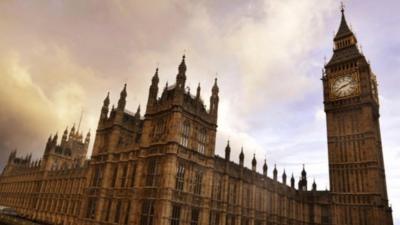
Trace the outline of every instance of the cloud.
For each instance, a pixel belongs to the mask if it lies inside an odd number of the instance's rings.
[[[270,169],[276,162],[280,175],[284,168],[289,175],[293,171],[296,179],[304,162],[310,177],[316,177],[320,189],[328,185],[328,178],[325,117],[322,107],[322,90],[320,78],[324,55],[330,56],[332,45],[332,32],[339,24],[338,2],[334,0],[280,1],[262,0],[146,1],[142,0],[128,1],[44,1],[38,2],[17,0],[0,2],[0,85],[0,168],[4,165],[8,152],[16,147],[22,152],[33,152],[37,158],[41,155],[48,135],[78,122],[82,109],[84,113],[81,130],[95,130],[102,101],[107,91],[111,92],[111,104],[116,103],[124,82],[128,84],[128,110],[135,111],[138,104],[145,105],[151,78],[158,64],[161,87],[164,82],[174,83],[181,55],[186,51],[188,68],[187,83],[193,89],[201,82],[203,100],[209,98],[214,78],[218,77],[220,89],[220,106],[216,152],[222,156],[227,139],[231,140],[232,159],[237,161],[241,146],[245,147],[245,165],[250,165],[250,160],[255,152],[259,170],[266,155]],[[387,27],[395,27],[397,14],[389,12],[399,4],[392,0],[385,4],[355,0],[348,3],[348,21],[352,21],[361,43],[366,44],[365,52],[371,59],[381,85],[382,105],[382,132],[390,198],[393,203],[400,197],[394,190],[400,183],[399,173],[394,162],[399,158],[396,137],[400,125],[397,113],[399,95],[397,91],[398,76],[389,76],[400,71],[394,66],[399,58],[397,51],[399,32]]]

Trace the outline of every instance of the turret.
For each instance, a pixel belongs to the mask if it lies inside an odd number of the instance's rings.
[[[301,190],[306,191],[307,189],[307,175],[306,173],[304,164],[303,163],[303,168],[301,173],[301,177],[298,184],[299,188],[299,190]]]
[[[267,174],[268,168],[266,159],[264,160],[263,171],[263,175],[266,176],[267,176]]]
[[[199,100],[200,98],[200,93],[201,89],[200,84],[199,82],[198,85],[196,93],[196,99]]]
[[[17,150],[16,149],[10,153],[8,163],[12,163],[16,157],[16,154]]]
[[[276,164],[275,164],[273,172],[273,178],[276,182],[277,180],[277,176],[278,172],[276,166]]]
[[[215,78],[215,80],[214,84],[212,88],[212,94],[210,98],[210,114],[214,116],[216,120],[218,114],[218,110],[219,98],[218,93],[219,95],[219,88],[217,84],[217,78]]]
[[[284,171],[282,175],[282,183],[286,185],[287,176],[285,170]]]
[[[295,186],[295,179],[293,174],[292,172],[291,181],[290,179],[291,185],[290,184],[291,188],[293,188],[294,190]]]
[[[186,69],[185,59],[185,55],[183,55],[182,58],[182,60],[180,64],[178,69],[178,73],[176,79],[176,84],[178,89],[184,90],[186,78]]]
[[[103,102],[103,105],[101,111],[100,120],[99,122],[105,121],[107,118],[108,113],[109,109],[110,100],[109,97],[109,92],[108,92],[106,97]]]
[[[118,102],[117,109],[117,110],[122,111],[125,109],[126,103],[127,92],[126,89],[127,86],[125,82],[124,87],[120,94],[120,98]]]
[[[74,138],[75,134],[75,123],[74,123],[72,128],[71,129],[70,133],[69,134],[69,139]]]
[[[135,114],[135,118],[138,120],[139,120],[141,115],[140,116],[140,112],[141,110],[140,105],[139,105]]]
[[[49,151],[52,145],[52,135],[50,135],[47,141],[45,148],[45,153]]]
[[[252,165],[252,171],[254,171],[255,173],[256,169],[257,161],[256,162],[255,154],[253,154]]]
[[[231,149],[229,144],[229,140],[228,139],[227,145],[225,149],[225,160],[229,162],[230,158]]]
[[[312,190],[315,191],[316,191],[317,187],[315,180],[315,178],[312,185]]]
[[[244,157],[243,148],[242,146],[241,151],[239,155],[239,165],[243,167],[244,163]]]
[[[155,74],[153,76],[150,88],[149,89],[149,93],[147,107],[151,107],[152,106],[156,103],[157,99],[158,91],[158,82],[159,84],[158,70],[160,69],[156,68]]]
[[[53,136],[52,144],[54,147],[57,143],[58,137],[58,133],[57,131],[54,137]]]
[[[63,145],[67,142],[68,132],[68,127],[66,127],[66,129],[64,131],[61,142],[61,145]]]

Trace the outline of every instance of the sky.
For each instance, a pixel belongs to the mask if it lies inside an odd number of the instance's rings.
[[[18,148],[18,156],[32,152],[34,159],[41,157],[49,134],[62,133],[66,126],[78,124],[82,111],[83,116],[80,128],[82,132],[95,131],[104,97],[109,90],[112,104],[116,104],[123,85],[127,83],[127,110],[135,111],[139,104],[145,109],[150,82],[156,67],[159,67],[160,87],[166,82],[173,84],[182,55],[186,54],[187,74],[187,84],[193,90],[201,83],[203,100],[209,98],[213,81],[217,77],[220,90],[220,102],[216,154],[223,155],[226,142],[230,140],[232,151],[231,156],[236,162],[242,145],[245,153],[245,165],[249,167],[252,156],[256,155],[258,172],[261,172],[262,162],[267,159],[270,176],[275,163],[280,176],[284,170],[297,179],[304,163],[310,180],[316,179],[318,189],[329,189],[325,114],[323,108],[321,73],[324,64],[332,55],[333,37],[340,23],[340,2],[335,0],[235,0],[161,1],[141,0],[77,1],[57,0],[37,1],[0,1],[0,168],[4,167],[10,151]],[[378,79],[381,105],[381,129],[389,199],[392,205],[395,223],[400,225],[400,168],[396,163],[400,158],[400,114],[400,95],[397,85],[400,81],[400,28],[399,1],[344,0],[346,18],[356,35],[363,51]]]

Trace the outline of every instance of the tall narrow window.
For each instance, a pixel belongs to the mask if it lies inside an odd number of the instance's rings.
[[[181,207],[177,205],[174,205],[172,210],[171,221],[171,225],[179,225],[180,223],[180,217]]]
[[[183,164],[179,164],[178,166],[176,180],[176,189],[180,191],[183,191],[184,186],[184,182],[185,168]]]
[[[120,186],[123,187],[125,187],[126,183],[127,175],[127,165],[123,165],[122,168],[121,182]]]
[[[112,179],[111,187],[115,187],[118,173],[118,166],[116,165],[115,164],[113,172]]]
[[[194,179],[194,193],[198,195],[202,194],[201,193],[202,179],[202,173],[200,172],[196,172]]]
[[[159,140],[164,133],[165,131],[165,127],[166,123],[164,119],[157,121],[157,123],[154,129],[153,138],[155,141]]]
[[[219,222],[220,224],[219,220],[220,222],[220,216],[219,212],[215,211],[212,211],[210,216],[210,220],[209,224],[212,225],[220,225]]]
[[[188,147],[190,134],[190,123],[187,121],[185,121],[182,126],[181,131],[181,133],[180,144],[185,147]]]
[[[95,218],[96,202],[96,198],[89,198],[88,200],[88,204],[86,218],[93,219]]]
[[[117,202],[116,209],[114,217],[114,223],[119,223],[121,211],[121,200],[118,200]]]
[[[197,134],[197,151],[200,153],[204,154],[206,149],[206,140],[207,138],[206,133],[206,129],[200,129]]]
[[[131,202],[129,201],[128,200],[125,214],[125,218],[124,223],[125,225],[128,224],[129,220],[130,210]]]
[[[143,203],[142,207],[141,218],[140,225],[152,225],[153,223],[154,209],[153,202],[149,200],[145,200]]]
[[[131,176],[130,187],[134,187],[135,183],[136,166],[136,163],[133,161],[131,164]]]
[[[154,159],[150,159],[147,166],[147,171],[146,186],[155,186],[156,184],[156,180],[157,176],[156,171],[157,171],[156,164],[156,160]]]
[[[112,202],[111,199],[107,199],[106,202],[107,202],[106,206],[107,204],[105,215],[105,221],[108,221],[109,219],[110,211]]]
[[[192,208],[191,215],[191,220],[190,225],[198,225],[199,221],[199,213],[200,213],[198,208]]]

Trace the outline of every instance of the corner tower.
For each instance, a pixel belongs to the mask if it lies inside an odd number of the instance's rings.
[[[363,54],[358,50],[356,37],[347,24],[342,6],[340,26],[334,40],[333,56],[325,66],[325,71],[322,78],[324,94],[324,106],[326,114],[329,163],[330,185],[334,203],[333,212],[334,224],[392,224],[391,209],[388,204],[379,120],[379,102],[376,78]]]

